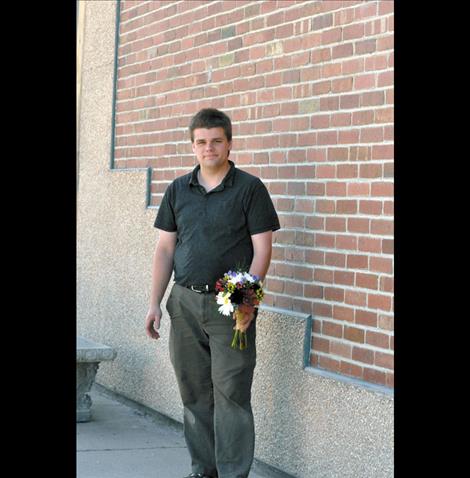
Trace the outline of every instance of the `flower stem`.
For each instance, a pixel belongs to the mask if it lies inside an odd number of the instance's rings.
[[[236,349],[239,336],[239,330],[235,330],[231,344],[231,347]]]

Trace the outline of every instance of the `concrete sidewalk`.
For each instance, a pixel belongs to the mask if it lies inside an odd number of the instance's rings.
[[[94,385],[90,394],[93,401],[92,410],[92,421],[84,423],[77,423],[77,478],[182,478],[189,474],[191,470],[189,454],[184,439],[182,425],[156,412],[149,413],[145,408],[123,398],[113,395],[101,387]],[[288,476],[283,473],[255,461],[249,478],[282,478]]]

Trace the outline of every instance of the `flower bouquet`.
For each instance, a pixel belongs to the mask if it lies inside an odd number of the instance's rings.
[[[222,314],[228,316],[233,313],[232,318],[236,321],[235,330],[231,344],[232,349],[238,346],[240,350],[247,348],[247,342],[246,327],[241,322],[245,314],[240,309],[240,305],[245,304],[253,306],[257,308],[259,304],[263,299],[264,295],[261,282],[259,277],[239,270],[235,271],[229,271],[221,278],[217,280],[215,288],[218,293],[216,297],[217,302],[220,306],[218,310]]]

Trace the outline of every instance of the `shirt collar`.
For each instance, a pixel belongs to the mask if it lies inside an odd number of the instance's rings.
[[[222,181],[221,186],[225,187],[226,186],[233,186],[233,182],[235,169],[235,165],[233,161],[229,160],[230,168]],[[200,164],[198,164],[193,170],[190,177],[189,184],[195,186],[199,186],[200,184],[198,180],[198,172],[200,169]]]

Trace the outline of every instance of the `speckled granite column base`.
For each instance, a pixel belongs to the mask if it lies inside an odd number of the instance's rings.
[[[91,420],[91,412],[92,400],[88,394],[94,382],[99,365],[99,362],[107,360],[113,360],[117,353],[110,347],[81,337],[77,337],[76,372],[76,385],[77,415],[76,422],[85,422]]]
[[[76,422],[85,422],[91,420],[91,410],[92,400],[88,394],[94,381],[99,364],[95,362],[89,363],[77,363],[76,371],[77,375],[77,393],[76,397],[77,403]]]

